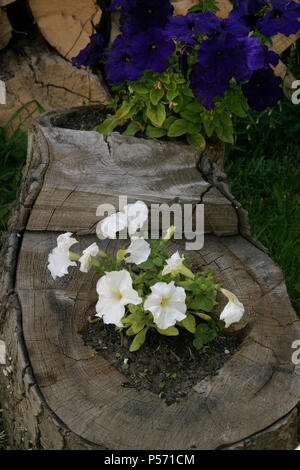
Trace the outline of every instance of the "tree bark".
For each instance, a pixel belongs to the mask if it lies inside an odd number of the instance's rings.
[[[23,448],[64,449],[218,449],[222,448],[251,449],[291,449],[296,447],[297,426],[299,419],[297,408],[300,401],[300,378],[291,359],[291,344],[300,337],[300,324],[290,304],[281,272],[268,255],[251,237],[246,214],[228,190],[225,175],[221,173],[216,163],[216,152],[211,148],[201,155],[193,148],[180,144],[128,137],[113,132],[106,138],[94,132],[79,130],[83,122],[88,130],[101,117],[101,108],[80,108],[72,111],[46,114],[30,130],[28,158],[17,202],[14,208],[2,255],[0,310],[0,338],[6,346],[5,374],[0,374],[2,404],[11,442],[19,442]],[[205,203],[205,243],[202,250],[186,252],[196,269],[216,269],[216,280],[235,293],[246,307],[244,324],[246,337],[238,350],[215,377],[208,377],[190,390],[187,400],[168,407],[155,394],[122,388],[123,376],[83,342],[80,332],[95,309],[97,276],[92,271],[86,275],[73,268],[68,277],[54,281],[47,270],[47,256],[54,246],[57,235],[63,231],[73,231],[79,240],[81,250],[96,239],[102,249],[115,253],[125,241],[100,241],[95,238],[96,206],[109,201],[116,206],[119,195],[127,195],[130,202],[141,198],[147,203]],[[184,249],[184,241],[174,241],[170,244],[169,253]],[[219,298],[218,313],[224,307],[225,299]]]

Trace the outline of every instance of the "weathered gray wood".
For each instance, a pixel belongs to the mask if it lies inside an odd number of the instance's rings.
[[[281,272],[266,253],[252,242],[245,217],[241,220],[236,201],[228,192],[224,177],[217,183],[218,170],[209,152],[202,155],[183,145],[121,137],[117,132],[105,139],[93,132],[82,132],[51,127],[51,121],[62,120],[62,113],[46,115],[32,130],[27,164],[18,203],[14,212],[5,248],[1,282],[0,309],[0,338],[5,340],[13,372],[0,379],[9,434],[24,440],[24,447],[54,449],[73,448],[146,449],[215,449],[219,448],[288,449],[296,447],[297,407],[300,401],[300,376],[295,374],[291,358],[293,341],[300,339],[300,324],[290,304]],[[246,338],[236,353],[213,378],[207,378],[190,391],[187,399],[168,407],[158,397],[147,391],[140,392],[121,387],[125,377],[84,344],[80,332],[95,308],[97,279],[94,272],[84,274],[72,268],[70,276],[54,281],[47,270],[47,258],[60,231],[72,230],[79,233],[87,222],[91,233],[78,235],[81,250],[96,240],[102,248],[114,252],[127,241],[98,241],[93,231],[97,220],[89,207],[105,201],[115,201],[117,194],[128,194],[132,200],[141,199],[149,202],[181,200],[195,203],[204,202],[207,212],[205,244],[201,251],[187,253],[194,268],[214,268],[217,272],[217,281],[236,294],[245,305],[246,313],[242,326],[247,328]],[[221,211],[234,214],[235,226],[232,236]],[[170,253],[184,248],[183,241],[173,241],[169,246]],[[225,299],[220,297],[217,312],[225,306]],[[218,226],[224,233],[218,237]],[[11,262],[18,257],[17,267]],[[83,204],[86,212],[79,212]]]

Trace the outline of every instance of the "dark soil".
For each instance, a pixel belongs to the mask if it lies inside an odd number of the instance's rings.
[[[124,375],[123,387],[133,387],[138,390],[149,390],[157,394],[169,405],[184,399],[191,388],[204,378],[208,376],[214,376],[227,360],[234,354],[244,337],[242,332],[229,336],[219,336],[201,351],[197,351],[192,344],[193,336],[182,329],[179,337],[168,337],[160,335],[153,329],[148,332],[146,342],[139,351],[133,353],[129,352],[131,339],[124,334],[116,332],[114,325],[106,325],[100,320],[88,325],[83,333],[84,342],[93,348],[104,358]]]

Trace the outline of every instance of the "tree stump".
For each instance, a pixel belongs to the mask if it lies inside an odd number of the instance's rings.
[[[88,107],[44,114],[30,129],[28,157],[16,205],[13,210],[3,249],[0,304],[0,339],[5,342],[6,352],[1,374],[1,400],[10,440],[25,448],[44,449],[161,449],[292,449],[296,447],[297,426],[299,419],[297,408],[300,401],[300,377],[292,361],[292,343],[300,338],[300,323],[290,304],[282,274],[261,245],[251,238],[246,213],[228,190],[225,175],[219,169],[216,162],[224,150],[222,145],[211,144],[203,154],[184,144],[121,136],[117,131],[106,137],[89,130],[100,120],[102,107]],[[75,232],[82,249],[96,239],[95,226],[99,219],[95,214],[97,205],[110,202],[117,206],[118,195],[127,195],[130,202],[141,199],[148,203],[203,203],[205,207],[205,243],[202,250],[186,253],[199,268],[214,268],[217,272],[217,281],[236,294],[245,306],[245,338],[237,351],[214,376],[202,380],[190,391],[186,400],[168,406],[153,393],[121,387],[125,377],[84,343],[80,333],[95,310],[97,277],[92,269],[88,275],[72,268],[69,276],[54,281],[47,269],[47,258],[61,232]],[[100,247],[115,252],[122,241],[100,241]],[[170,245],[170,252],[183,248],[183,241],[173,241]],[[225,300],[219,297],[219,311],[224,307]]]

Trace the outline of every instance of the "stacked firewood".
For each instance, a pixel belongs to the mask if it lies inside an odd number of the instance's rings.
[[[79,70],[72,66],[71,59],[75,56],[85,47],[89,40],[89,36],[95,31],[95,25],[99,24],[102,13],[97,0],[0,0],[0,79],[6,83],[6,105],[0,105],[0,126],[4,126],[13,113],[21,109],[8,128],[9,133],[13,132],[19,124],[25,121],[24,128],[29,124],[30,120],[36,109],[50,110],[61,107],[68,107],[91,103],[108,102],[109,96],[103,84],[100,76],[85,70]],[[198,0],[173,0],[175,13],[186,14],[189,8],[198,3]],[[285,38],[279,34],[274,41],[276,52],[282,52],[294,41],[295,37]],[[233,6],[229,0],[218,0],[218,5],[220,9],[218,16],[226,17]],[[113,19],[112,38],[118,34],[118,14],[114,14]],[[278,66],[278,73],[284,75],[287,71],[282,63]],[[26,28],[21,21],[26,17]]]

